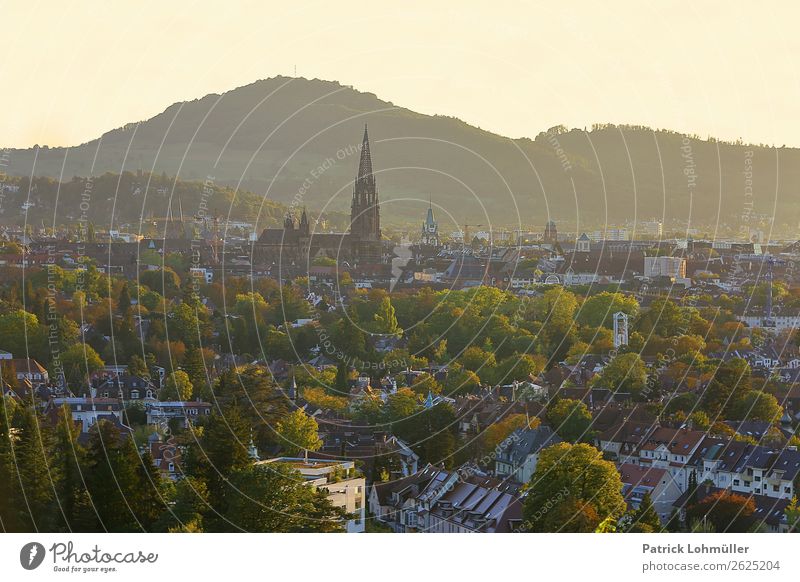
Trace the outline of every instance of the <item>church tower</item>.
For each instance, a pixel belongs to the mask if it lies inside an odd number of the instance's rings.
[[[429,202],[429,210],[428,208],[426,219],[422,226],[422,233],[421,244],[434,247],[439,247],[440,243],[438,232],[438,222],[435,220],[431,202]]]
[[[358,173],[355,181],[351,206],[351,219],[350,236],[354,258],[364,262],[376,263],[381,261],[381,244],[380,215],[377,190],[373,171],[367,126],[365,125],[361,152]]]

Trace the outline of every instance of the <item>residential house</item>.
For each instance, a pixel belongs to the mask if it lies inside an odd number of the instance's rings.
[[[111,397],[119,398],[125,401],[150,400],[155,400],[158,395],[158,390],[155,384],[148,378],[133,375],[112,373],[106,374],[96,379],[93,388],[94,392],[97,396],[106,398]]]
[[[396,532],[414,532],[427,533],[508,532],[518,528],[522,520],[522,506],[519,497],[519,484],[490,477],[473,466],[466,466],[457,471],[448,471],[429,465],[420,472],[392,482],[373,484],[370,493],[370,510],[376,519]]]
[[[417,531],[418,521],[418,496],[433,483],[443,484],[449,479],[450,473],[432,465],[428,465],[420,471],[409,476],[386,482],[375,482],[370,489],[369,498],[369,509],[371,516],[398,533]]]
[[[541,425],[534,429],[517,429],[498,447],[495,460],[495,475],[501,478],[512,479],[519,483],[524,484],[529,482],[535,471],[541,451],[546,448],[563,441],[549,426]]]
[[[638,464],[640,449],[646,442],[648,437],[657,429],[653,423],[630,421],[623,421],[598,434],[597,441],[598,447],[607,458],[621,463],[632,464]]]
[[[477,471],[459,472],[461,477],[440,496],[436,497],[435,501],[424,504],[418,515],[418,531],[426,533],[508,533],[522,524],[522,504],[518,494],[520,485],[491,477]]]
[[[119,399],[113,398],[62,397],[51,398],[46,407],[46,413],[55,421],[59,411],[64,407],[69,408],[73,421],[81,423],[81,432],[85,433],[100,420],[109,420],[115,423],[122,423],[123,417],[123,403]]]
[[[147,419],[147,423],[151,425],[158,425],[167,423],[172,420],[177,420],[183,428],[187,428],[190,423],[203,416],[210,415],[212,405],[206,402],[194,401],[151,401],[145,403]]]
[[[13,358],[8,360],[4,360],[3,365],[12,365],[17,379],[18,386],[22,386],[28,383],[34,388],[49,383],[49,375],[46,368],[33,358]]]
[[[634,510],[638,509],[645,495],[649,493],[653,506],[663,524],[668,521],[673,509],[673,505],[682,494],[680,487],[668,470],[654,467],[644,467],[629,463],[624,463],[617,466],[623,485],[622,493],[629,508]]]
[[[687,466],[691,458],[705,437],[705,433],[701,431],[691,430],[685,428],[675,429],[659,427],[647,437],[646,442],[642,445],[639,455],[639,465],[662,468],[667,469],[679,485],[681,491],[685,491],[688,483],[688,475]]]
[[[766,447],[750,445],[747,452],[743,455],[734,470],[731,487],[733,491],[756,494],[775,498],[790,499],[795,496],[797,480],[800,473],[800,453],[794,446],[778,451],[771,450]]]

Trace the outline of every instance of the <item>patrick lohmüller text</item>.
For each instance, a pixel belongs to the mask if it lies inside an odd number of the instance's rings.
[[[697,544],[679,544],[653,545],[644,543],[642,549],[642,554],[747,554],[749,550],[749,546],[743,546],[733,543],[715,545]]]

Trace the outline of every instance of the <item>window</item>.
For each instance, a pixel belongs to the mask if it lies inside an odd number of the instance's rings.
[[[760,482],[761,481],[761,477],[759,476],[755,476],[755,480],[756,482]]]
[[[744,485],[745,487],[749,487],[751,486],[751,482],[749,481],[744,481]]]
[[[130,398],[133,399],[139,399],[139,391],[137,390],[132,390],[130,393]]]
[[[738,479],[734,479],[733,481],[733,485],[735,486],[739,486],[740,484],[740,480]]]
[[[416,512],[410,511],[406,513],[406,525],[410,527],[416,527],[417,525],[417,516]]]
[[[784,487],[784,492],[787,493],[791,493],[791,486],[788,486]]]

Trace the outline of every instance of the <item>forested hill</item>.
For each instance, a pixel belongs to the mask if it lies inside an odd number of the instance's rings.
[[[174,104],[155,117],[108,132],[100,138],[77,147],[10,150],[8,172],[14,175],[81,176],[142,170],[199,182],[212,178],[217,186],[238,186],[268,200],[320,209],[347,211],[358,160],[356,153],[366,121],[369,125],[372,155],[386,222],[421,219],[431,197],[440,221],[448,226],[465,221],[509,225],[516,223],[539,225],[549,218],[585,223],[659,217],[684,220],[690,217],[695,224],[736,223],[747,213],[777,216],[777,223],[795,227],[800,217],[800,150],[789,148],[774,148],[722,143],[639,127],[600,126],[590,131],[555,129],[532,138],[511,139],[478,129],[454,118],[419,114],[334,82],[277,77],[193,101]]]
[[[63,182],[46,176],[26,177],[7,176],[3,183],[8,187],[0,201],[0,224],[15,224],[22,220],[31,226],[72,225],[83,219],[105,229],[124,229],[153,236],[159,232],[156,224],[163,228],[163,218],[185,219],[189,221],[201,218],[218,221],[219,226],[239,221],[256,224],[258,229],[280,226],[287,212],[293,211],[298,216],[300,210],[241,189],[237,191],[230,187],[218,184],[211,180],[199,181],[175,179],[164,174],[157,175],[144,172],[126,172],[121,174],[107,173],[92,178],[74,177]],[[347,227],[350,216],[340,212],[328,211],[322,217],[321,227],[339,230]],[[320,214],[310,210],[311,219],[316,219]]]

